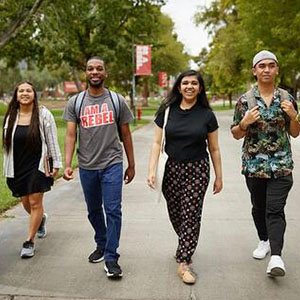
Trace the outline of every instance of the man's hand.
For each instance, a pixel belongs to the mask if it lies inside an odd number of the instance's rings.
[[[247,111],[242,121],[240,121],[244,123],[242,125],[245,130],[248,126],[254,123],[258,120],[260,119],[259,110],[258,112],[258,107],[256,104],[256,106],[252,108],[253,109]]]
[[[130,183],[133,179],[135,175],[135,171],[134,167],[128,167],[125,172],[124,176],[124,180],[125,184],[126,184]]]
[[[68,181],[72,179],[73,179],[73,169],[70,167],[66,167],[64,171],[64,173],[63,178]]]
[[[283,100],[285,101],[282,101],[280,105],[283,111],[289,116],[291,120],[295,121],[296,120],[297,112],[294,107],[293,103],[287,100]]]

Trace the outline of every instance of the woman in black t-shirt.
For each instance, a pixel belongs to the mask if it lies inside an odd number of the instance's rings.
[[[213,189],[214,195],[222,190],[222,177],[221,158],[218,141],[218,124],[216,118],[209,105],[207,98],[203,79],[199,72],[190,70],[179,75],[169,95],[163,102],[158,110],[155,120],[155,136],[149,164],[148,184],[151,188],[155,188],[155,174],[162,142],[164,122],[164,117],[167,107],[169,112],[165,129],[165,151],[168,156],[163,179],[162,192],[166,200],[170,220],[175,231],[178,236],[178,245],[175,257],[178,264],[178,274],[183,282],[193,284],[196,279],[190,268],[192,256],[197,246],[200,229],[203,201],[209,182],[210,170],[208,151],[211,157],[215,173]]]

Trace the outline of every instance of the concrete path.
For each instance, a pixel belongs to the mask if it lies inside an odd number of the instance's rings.
[[[146,185],[147,166],[153,133],[153,125],[148,125],[134,133],[137,175],[133,183],[124,188],[122,236],[120,250],[121,255],[120,262],[125,276],[119,281],[108,280],[103,269],[103,263],[93,264],[88,262],[87,257],[94,248],[93,233],[86,217],[86,210],[78,177],[71,182],[58,181],[52,191],[45,195],[45,207],[50,216],[48,224],[49,233],[46,239],[36,241],[36,257],[26,260],[20,259],[19,252],[27,231],[28,218],[20,205],[5,214],[11,217],[0,220],[0,299],[101,299],[144,300],[148,299],[193,300],[216,300],[275,299],[296,300],[300,299],[300,240],[299,236],[300,228],[300,139],[293,141],[296,169],[294,173],[294,187],[289,197],[286,211],[288,223],[284,253],[284,258],[287,268],[287,274],[284,278],[270,279],[265,274],[268,260],[256,261],[250,256],[257,243],[257,239],[250,212],[249,196],[240,173],[240,152],[241,142],[233,140],[229,131],[231,112],[217,113],[220,126],[220,139],[223,161],[225,188],[221,194],[213,196],[211,184],[206,197],[199,245],[194,257],[194,269],[198,276],[197,283],[193,286],[184,285],[179,279],[176,273],[177,265],[173,257],[176,247],[176,237],[167,218],[165,203],[155,203],[155,193],[150,191]]]

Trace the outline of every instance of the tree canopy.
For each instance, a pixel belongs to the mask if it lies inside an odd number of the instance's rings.
[[[275,53],[278,58],[280,66],[280,84],[285,87],[296,91],[299,84],[299,72],[300,62],[298,58],[300,53],[300,38],[298,33],[300,28],[300,2],[296,0],[289,1],[285,0],[271,1],[273,0],[258,0],[254,1],[240,0],[214,0],[210,7],[203,7],[195,14],[195,20],[197,24],[203,23],[209,31],[213,38],[210,49],[205,57],[205,71],[212,75],[213,88],[220,92],[231,93],[240,91],[246,88],[246,84],[251,80],[252,76],[250,71],[252,59],[255,54],[262,49],[266,49]]]
[[[177,37],[173,34],[174,26],[170,18],[161,14],[160,7],[166,2],[162,0],[112,0],[108,1],[98,0],[83,0],[79,1],[67,0],[58,0],[54,1],[44,0],[43,5],[31,15],[31,21],[27,23],[26,29],[19,31],[17,36],[0,49],[0,55],[8,67],[16,65],[21,59],[34,60],[42,70],[45,66],[50,70],[56,70],[64,64],[69,66],[74,77],[78,79],[89,57],[96,55],[101,56],[108,66],[110,83],[120,89],[129,90],[132,73],[132,50],[133,44],[151,44],[153,51],[153,72],[163,69],[172,74],[178,73],[182,68],[187,66],[189,57],[183,51],[183,45],[177,41]],[[13,7],[14,0],[4,0],[8,6],[5,12],[0,11],[0,20],[6,14],[13,21],[16,17],[19,8],[14,8],[9,16],[9,8]],[[21,3],[27,3],[27,10],[32,8],[39,0],[26,0]],[[6,30],[0,22],[0,34]]]
[[[0,4],[0,10],[1,14],[0,23],[0,49],[2,48],[17,36],[19,32],[24,31],[29,24],[37,13],[40,7],[44,0],[37,0],[33,1],[31,0],[15,1],[3,0]]]

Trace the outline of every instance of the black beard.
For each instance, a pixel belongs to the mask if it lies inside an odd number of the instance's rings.
[[[97,89],[102,87],[104,82],[104,81],[102,78],[99,83],[95,84],[90,80],[88,80],[89,84],[89,86],[93,87],[91,88],[96,88]]]

